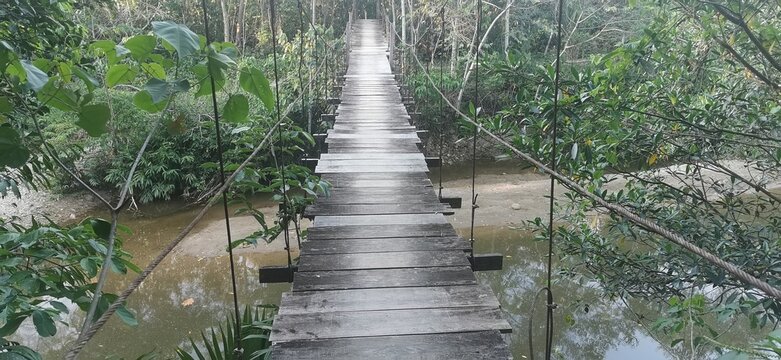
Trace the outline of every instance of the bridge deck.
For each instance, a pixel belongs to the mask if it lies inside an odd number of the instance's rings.
[[[315,171],[334,185],[331,197],[321,199],[307,210],[307,215],[315,217],[307,240],[302,246],[299,267],[291,292],[285,293],[271,335],[274,360],[336,359],[509,359],[509,351],[500,334],[511,329],[502,316],[497,299],[488,288],[477,283],[467,258],[468,242],[458,236],[442,214],[449,209],[440,203],[426,174],[428,167],[417,145],[421,142],[409,120],[387,58],[382,25],[376,20],[359,20],[354,24],[349,65],[334,127],[327,135],[329,153],[321,156]]]

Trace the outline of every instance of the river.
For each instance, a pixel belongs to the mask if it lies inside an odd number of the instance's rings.
[[[221,324],[232,309],[229,270],[226,256],[220,208],[214,208],[188,239],[154,272],[130,298],[129,306],[137,315],[139,326],[130,327],[113,318],[87,346],[81,359],[132,359],[153,350],[170,356],[177,346],[185,346],[188,337],[198,337],[201,330]],[[503,270],[478,273],[479,281],[491,287],[498,297],[508,320],[513,327],[513,333],[506,336],[516,359],[525,359],[529,355],[527,334],[535,293],[544,286],[547,243],[534,241],[529,233],[516,228],[522,220],[545,214],[544,190],[548,180],[512,164],[482,165],[477,180],[480,203],[476,232],[476,249],[478,253],[500,253],[505,255]],[[553,288],[559,308],[555,311],[554,351],[561,359],[676,359],[665,344],[653,339],[659,335],[648,330],[649,319],[642,323],[623,303],[605,300],[596,285],[579,283],[557,276]],[[134,231],[124,239],[124,249],[132,253],[137,264],[145,266],[190,220],[198,209],[186,209],[176,202],[144,208],[142,214],[124,216],[122,223]],[[258,284],[257,270],[260,266],[285,264],[286,256],[279,242],[241,250],[236,257],[238,276],[239,299],[242,304],[278,304],[282,293],[289,290],[289,284]],[[63,320],[75,326],[69,327],[60,324],[55,338],[37,338],[31,324],[25,324],[17,335],[17,339],[39,351],[46,360],[60,358],[74,339],[76,326],[82,319],[81,311],[72,311],[71,315]],[[471,170],[465,166],[443,172],[445,193],[462,195],[467,203]],[[544,344],[544,298],[540,297],[533,316],[535,354],[541,358]],[[469,235],[467,209],[461,209],[450,219],[462,235]],[[108,291],[120,292],[133,277],[113,274]],[[251,232],[255,226],[247,218],[233,220],[238,233]],[[653,309],[640,303],[634,310],[652,317]],[[272,203],[259,199],[269,213],[275,211]],[[433,172],[432,179],[436,183],[439,175]]]

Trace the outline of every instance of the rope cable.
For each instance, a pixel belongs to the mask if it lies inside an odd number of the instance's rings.
[[[631,210],[619,204],[612,203],[593,193],[573,180],[557,172],[553,172],[549,167],[530,155],[518,149],[508,142],[472,120],[470,116],[463,113],[449,101],[438,87],[429,74],[425,74],[431,86],[444,100],[447,105],[460,117],[473,125],[477,125],[479,129],[499,144],[503,146],[522,159],[537,167],[540,172],[554,176],[557,181],[571,190],[592,201],[608,211],[629,221],[650,232],[658,235],[711,263],[727,272],[731,275],[747,284],[752,285],[770,297],[781,300],[781,289],[774,286],[741,269],[736,265],[720,258],[707,250],[702,248],[688,240],[679,234],[663,227],[652,221],[642,217]],[[420,60],[416,57],[417,64],[422,67]]]
[[[117,298],[93,324],[80,340],[77,340],[65,358],[69,360],[75,359],[85,346],[94,336],[109,320],[113,315],[128,299],[163,261],[200,222],[206,215],[209,209],[216,204],[217,196],[228,188],[261,151],[271,140],[273,135],[280,123],[278,120],[269,129],[261,141],[226,180],[225,184],[216,188],[210,192],[212,196],[195,216],[158,254],[120,294]],[[294,106],[302,98],[298,97],[289,104],[282,117],[286,116],[292,111]],[[323,70],[318,67],[317,71]]]
[[[233,302],[235,321],[235,334],[236,348],[233,350],[235,355],[240,359],[242,354],[241,339],[241,319],[238,301],[238,295],[236,279],[232,240],[228,202],[227,187],[221,193],[226,232],[227,247],[228,249]],[[207,54],[207,62],[209,70],[209,76],[211,88],[211,96],[214,119],[216,139],[216,144],[218,153],[219,177],[221,186],[225,186],[225,171],[223,150],[218,105],[216,91],[216,84],[212,70],[212,57]],[[211,43],[206,0],[201,0],[201,5],[203,13],[204,27],[207,49],[207,53],[211,52]]]

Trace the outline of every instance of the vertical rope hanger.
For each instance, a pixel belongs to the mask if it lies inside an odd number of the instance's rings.
[[[472,153],[472,168],[471,191],[471,202],[472,200],[471,211],[470,240],[470,258],[474,259],[474,245],[475,241],[474,236],[475,212],[478,207],[477,202],[478,195],[475,191],[476,167],[476,149],[478,133],[478,126],[474,125],[473,130]],[[476,0],[477,4],[476,34],[475,38],[477,42],[475,49],[475,61],[474,100],[475,106],[474,121],[476,125],[478,121],[478,111],[479,107],[477,106],[479,95],[479,70],[480,52],[479,43],[482,18],[482,0]]]
[[[552,174],[557,171],[557,130],[559,106],[560,80],[560,75],[562,23],[562,17],[564,4],[564,0],[558,0],[556,60],[554,84],[554,96],[552,126],[551,170],[550,183],[549,214],[548,233],[549,237],[546,286],[548,290],[547,295],[546,338],[546,360],[550,360],[552,354],[553,332],[553,312],[556,307],[553,297],[552,288],[552,266],[554,235],[554,212],[555,178]]]
[[[440,124],[439,129],[439,156],[440,160],[438,197],[441,201],[443,187],[442,183],[443,177],[443,155],[444,133],[444,125],[446,122],[444,110],[444,100],[440,96],[439,101]],[[442,25],[441,30],[440,41],[444,41],[445,29],[445,7],[447,3],[446,0],[441,9],[441,19]],[[444,61],[440,60],[439,69],[439,85],[440,89],[443,89],[444,79]]]
[[[277,129],[278,140],[281,146],[283,144],[279,90],[279,81],[277,51],[276,21],[275,0],[270,0],[270,8],[273,58],[274,79],[275,91],[275,109],[277,121],[280,125]],[[292,261],[288,229],[289,225],[289,200],[287,194],[287,185],[285,173],[285,167],[284,160],[280,166],[275,153],[273,143],[270,147],[273,159],[282,179],[283,207],[284,208],[282,229],[287,255],[288,268],[292,269]],[[292,283],[292,270],[289,279]]]
[[[235,320],[236,347],[233,352],[237,358],[241,359],[242,348],[241,345],[241,330],[240,317],[233,251],[230,221],[227,196],[227,189],[222,192],[222,198],[226,231],[226,235],[229,257],[232,291],[232,296]],[[218,106],[216,94],[216,86],[213,74],[209,70],[212,103],[216,136],[216,141],[219,157],[219,166],[220,186],[224,188],[225,180],[225,171]],[[212,50],[209,47],[211,43],[208,18],[206,0],[201,0],[201,5],[203,13],[205,35],[207,47],[207,53]],[[207,55],[207,60],[208,68],[212,69],[211,64],[212,60],[211,56]]]

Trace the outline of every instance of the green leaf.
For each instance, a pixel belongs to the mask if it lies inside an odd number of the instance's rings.
[[[168,21],[152,21],[153,32],[168,43],[175,49],[180,60],[198,51],[199,49],[199,39],[197,35],[185,26]]]
[[[87,87],[91,93],[98,85],[99,87],[99,82],[91,75],[85,71],[85,70],[78,66],[74,66],[72,69],[75,76],[82,80]]]
[[[138,324],[134,314],[124,306],[120,306],[122,307],[117,308],[116,313],[119,317],[126,325],[131,326],[137,326]]]
[[[274,96],[270,87],[269,82],[261,70],[253,67],[248,67],[241,70],[239,82],[242,89],[255,96],[261,99],[267,110],[271,111],[274,107]]]
[[[157,42],[155,37],[151,35],[136,35],[125,42],[124,46],[130,51],[131,55],[134,59],[138,61],[142,61],[146,60],[153,51],[156,46]]]
[[[129,65],[127,64],[116,64],[109,67],[106,76],[106,83],[108,87],[113,87],[119,84],[129,83],[133,81],[137,75],[137,70]]]
[[[134,105],[139,108],[150,113],[156,113],[164,110],[166,106],[166,102],[155,103],[152,99],[152,97],[148,91],[144,90],[139,92],[134,96],[133,101]]]
[[[53,320],[49,314],[43,311],[39,310],[35,310],[32,314],[33,322],[37,332],[40,336],[44,337],[48,337],[52,336],[56,334],[56,327]]]
[[[89,277],[93,277],[97,275],[97,265],[93,259],[89,258],[84,258],[79,261],[80,265],[85,272]]]
[[[166,76],[164,68],[160,64],[154,63],[144,63],[140,65],[144,72],[153,77],[158,79],[165,80]]]
[[[27,83],[27,87],[37,92],[39,91],[48,83],[49,79],[48,75],[42,71],[34,65],[28,61],[24,60],[20,62],[25,72]]]
[[[66,305],[61,302],[53,300],[49,301],[49,303],[52,307],[61,313],[69,313],[69,311]]]
[[[79,110],[79,103],[76,94],[71,90],[67,88],[62,84],[58,84],[57,79],[52,79],[37,94],[38,98],[44,105],[56,108],[68,112],[74,112]]]
[[[22,144],[19,134],[14,129],[9,126],[0,126],[0,166],[7,166],[13,168],[18,168],[24,165],[30,157],[30,153]]]
[[[168,82],[154,78],[148,81],[144,88],[151,96],[154,103],[158,103],[175,93],[189,90],[189,82],[186,80],[181,80],[172,82]]]
[[[249,113],[249,105],[248,100],[245,95],[237,94],[231,96],[226,103],[223,109],[223,117],[226,121],[234,123],[239,123],[244,122],[247,120]]]
[[[83,107],[79,113],[79,120],[75,123],[93,137],[98,137],[108,131],[106,127],[107,122],[110,120],[111,116],[110,108],[105,104],[96,104],[92,105],[88,105]]]
[[[9,113],[13,111],[13,105],[7,97],[1,96],[0,97],[0,113]]]
[[[208,70],[207,66],[204,64],[197,64],[192,67],[192,72],[196,75],[199,84],[199,88],[195,95],[197,97],[208,95],[210,95],[212,90],[211,81]],[[215,91],[218,91],[222,89],[226,83],[225,78],[221,71],[216,73],[214,78],[215,86]]]
[[[26,318],[26,316],[19,316],[17,317],[13,317],[7,320],[6,324],[0,328],[0,338],[8,336],[15,333],[18,328]]]

